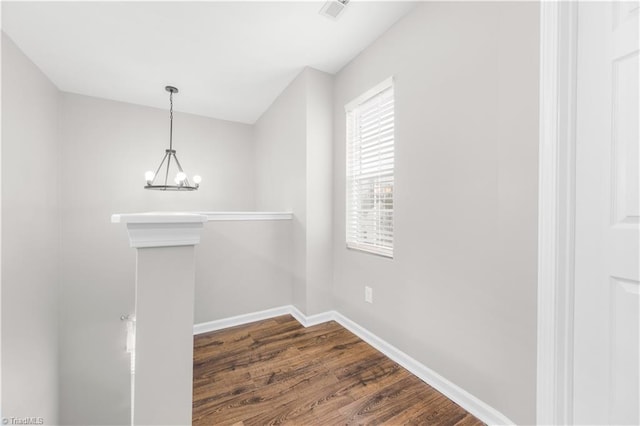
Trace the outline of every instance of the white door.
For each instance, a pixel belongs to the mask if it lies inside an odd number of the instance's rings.
[[[574,355],[574,390],[573,419],[575,424],[640,424],[639,359],[640,334],[639,253],[640,224],[639,186],[639,55],[639,2],[581,2],[578,7],[578,31],[576,143],[576,225]]]

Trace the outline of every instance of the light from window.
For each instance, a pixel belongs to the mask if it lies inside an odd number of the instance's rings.
[[[345,106],[347,126],[346,207],[346,237],[347,247],[393,258],[393,249],[394,235],[393,228],[394,150],[394,96],[393,79],[389,78]]]

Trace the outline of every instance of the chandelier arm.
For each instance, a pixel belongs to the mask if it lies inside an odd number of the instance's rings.
[[[173,152],[171,151],[166,154],[168,155],[167,166],[165,176],[165,180],[164,185],[167,186],[168,179],[168,175],[170,167],[171,156],[173,155]]]
[[[167,157],[168,153],[166,151],[165,154],[163,158],[154,175],[154,179],[153,179],[151,184],[153,185],[161,169],[164,162]]]
[[[188,191],[186,192],[198,190],[198,188],[194,186],[190,186],[168,185],[166,186],[162,185],[156,185],[152,186],[148,186],[144,188],[151,190],[170,191]]]
[[[176,163],[180,172],[184,173],[179,161],[176,154],[173,155],[173,156]],[[190,181],[189,183],[188,175],[187,177],[185,173],[185,180],[184,180],[187,185],[187,186],[191,186]]]

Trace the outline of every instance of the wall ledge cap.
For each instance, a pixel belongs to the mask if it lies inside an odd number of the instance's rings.
[[[200,243],[201,232],[203,225],[207,220],[206,216],[200,214],[183,212],[148,212],[146,213],[122,214],[115,214],[111,216],[111,223],[122,223],[126,224],[129,236],[130,246],[136,248],[170,247],[195,245]]]

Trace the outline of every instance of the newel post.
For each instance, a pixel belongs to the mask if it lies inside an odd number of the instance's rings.
[[[200,242],[200,234],[207,216],[188,213],[141,213],[113,215],[112,222],[126,224],[131,246],[137,250],[135,312],[136,319],[135,348],[135,367],[133,393],[133,425],[152,425],[165,424],[190,425],[192,421],[193,336],[195,266],[194,246]]]

